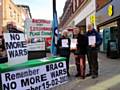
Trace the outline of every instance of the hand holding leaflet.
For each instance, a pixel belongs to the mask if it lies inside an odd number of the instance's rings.
[[[63,39],[62,42],[62,47],[67,48],[69,47],[68,43],[68,39]]]
[[[94,36],[90,36],[89,35],[88,40],[90,46],[94,46],[96,42],[96,37]]]

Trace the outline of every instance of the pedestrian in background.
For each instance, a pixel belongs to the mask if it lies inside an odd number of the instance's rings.
[[[86,52],[87,40],[85,36],[86,35],[81,34],[81,30],[78,28],[74,29],[75,31],[74,30],[75,34],[74,32],[75,36],[74,34],[75,38],[77,38],[77,48],[74,54],[75,54],[75,60],[77,71],[76,77],[80,77],[79,76],[83,79],[85,78],[85,74],[86,62],[85,56]]]
[[[7,54],[5,48],[4,42],[3,31],[2,34],[0,36],[0,57],[5,57]]]
[[[3,30],[2,33],[0,36],[0,65],[2,63],[6,63],[8,61],[6,49],[5,48],[5,43],[4,45],[5,41],[4,43]]]
[[[101,46],[102,40],[102,39],[99,33],[95,30],[93,25],[91,24],[89,24],[88,27],[88,32],[86,33],[88,45],[87,43],[87,55],[89,67],[89,73],[85,76],[91,76],[91,74],[93,79],[98,77],[98,51],[100,44]]]
[[[58,41],[58,46],[57,44],[58,50],[58,54],[62,57],[66,57],[66,63],[67,71],[67,75],[70,76],[69,71],[69,65],[70,51],[70,44],[71,42],[69,37],[68,36],[68,31],[66,30],[65,29],[62,33],[62,35],[60,39]]]

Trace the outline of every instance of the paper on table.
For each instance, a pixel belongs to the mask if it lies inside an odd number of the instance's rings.
[[[91,36],[87,37],[89,38],[89,45],[95,45],[96,41],[96,36]]]
[[[68,44],[68,39],[63,39],[62,42],[62,47],[69,47]]]

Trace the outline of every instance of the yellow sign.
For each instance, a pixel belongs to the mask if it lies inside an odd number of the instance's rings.
[[[108,10],[108,15],[111,16],[113,15],[113,6],[111,5],[109,5]]]
[[[90,15],[90,20],[91,24],[95,24],[95,16],[93,14],[91,17]]]

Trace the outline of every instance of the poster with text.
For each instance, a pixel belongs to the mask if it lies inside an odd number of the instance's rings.
[[[61,62],[57,62],[44,65],[40,66],[33,67],[20,70],[5,72],[6,73],[1,73],[2,85],[2,90],[44,90],[49,89],[53,87],[58,86],[58,85],[66,83],[68,80],[66,68],[66,62],[64,61],[59,61]]]
[[[20,33],[4,33],[5,45],[7,53],[8,59],[8,64],[18,64],[26,62],[28,60],[28,56],[27,45],[25,39],[24,34]]]
[[[46,38],[50,38],[51,37],[51,33],[52,29],[51,31],[52,25],[52,24],[50,20],[38,19],[26,19],[25,24],[25,33],[27,37],[28,40],[29,38],[28,48],[29,46],[28,50],[31,51],[41,51],[45,50],[46,46],[45,47],[46,41],[45,43]],[[35,48],[36,43],[37,45]],[[42,47],[44,48],[39,48],[41,47]],[[44,42],[44,46],[43,44]],[[39,44],[39,47],[38,46]]]

